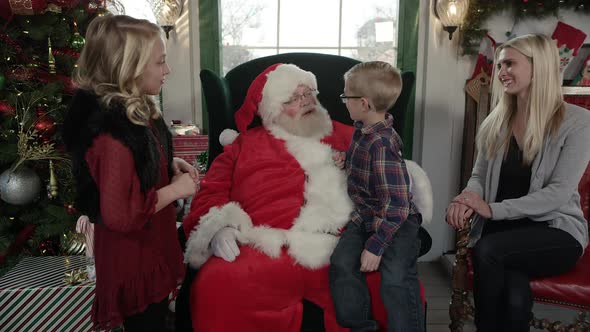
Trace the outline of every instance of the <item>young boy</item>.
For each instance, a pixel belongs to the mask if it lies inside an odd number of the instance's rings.
[[[370,297],[363,272],[379,271],[381,275],[381,297],[387,311],[388,331],[424,331],[424,317],[416,266],[420,243],[417,235],[422,219],[413,202],[409,189],[409,176],[404,161],[401,156],[402,140],[392,127],[393,118],[387,111],[395,103],[402,89],[402,81],[399,71],[387,63],[375,61],[357,64],[344,75],[345,83],[344,93],[340,96],[356,124],[352,142],[346,154],[345,166],[348,178],[348,192],[355,206],[351,219],[343,233],[331,257],[330,276],[330,286],[337,319],[340,325],[351,328],[352,332],[378,330],[377,322],[371,319]]]

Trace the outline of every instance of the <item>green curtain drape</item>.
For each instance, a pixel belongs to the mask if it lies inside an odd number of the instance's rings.
[[[419,10],[419,3],[422,1],[408,0],[400,0],[398,28],[398,57],[397,66],[402,71],[412,71],[417,75],[417,56],[418,34]],[[404,143],[404,154],[406,158],[411,159],[412,157],[414,118],[415,102],[415,87],[408,102],[408,110],[406,115],[403,133],[400,133]]]
[[[200,69],[209,69],[221,75],[221,30],[220,0],[199,0],[199,33]],[[208,130],[208,115],[206,111],[202,112],[203,128],[205,132]],[[206,110],[206,102],[203,97],[202,104],[203,110]],[[196,73],[198,80],[198,73]]]
[[[199,50],[200,48],[201,69],[209,69],[221,75],[221,40],[220,42],[221,31],[220,0],[199,0],[199,17],[200,41]],[[398,45],[398,68],[403,71],[412,71],[416,74],[417,60],[419,5],[420,1],[412,0],[399,0]],[[412,147],[414,120],[415,92],[413,92],[409,103],[403,133],[400,133],[405,145],[404,153],[406,157],[411,159],[412,155]],[[207,113],[203,111],[203,123],[206,131],[207,127]]]

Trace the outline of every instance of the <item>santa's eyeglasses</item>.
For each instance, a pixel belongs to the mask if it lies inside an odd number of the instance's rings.
[[[302,101],[307,100],[318,95],[318,91],[314,89],[310,89],[301,94],[294,94],[288,101],[283,104],[289,106],[294,106],[300,104]]]

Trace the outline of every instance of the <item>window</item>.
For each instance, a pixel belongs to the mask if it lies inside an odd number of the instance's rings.
[[[362,61],[381,60],[395,65],[397,60],[397,40],[399,0],[247,0],[220,0],[222,22],[221,29],[223,74],[241,63],[258,57],[289,52],[314,52],[348,56]]]
[[[153,7],[153,1],[123,0],[119,0],[115,1],[107,1],[107,8],[111,13],[116,14],[122,14],[130,16],[139,19],[145,19],[153,23],[157,23],[156,18],[154,14]]]

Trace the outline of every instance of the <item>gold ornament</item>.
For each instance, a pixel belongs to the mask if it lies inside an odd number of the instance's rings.
[[[84,235],[76,232],[70,231],[71,232],[64,233],[60,242],[61,251],[65,255],[70,255],[72,256],[81,255],[85,252],[86,244],[86,239]]]
[[[53,199],[57,197],[58,193],[58,188],[57,181],[52,160],[49,161],[50,172],[49,191],[49,197]]]
[[[56,74],[56,70],[55,59],[52,53],[51,39],[48,36],[48,59],[49,73],[52,74]]]

